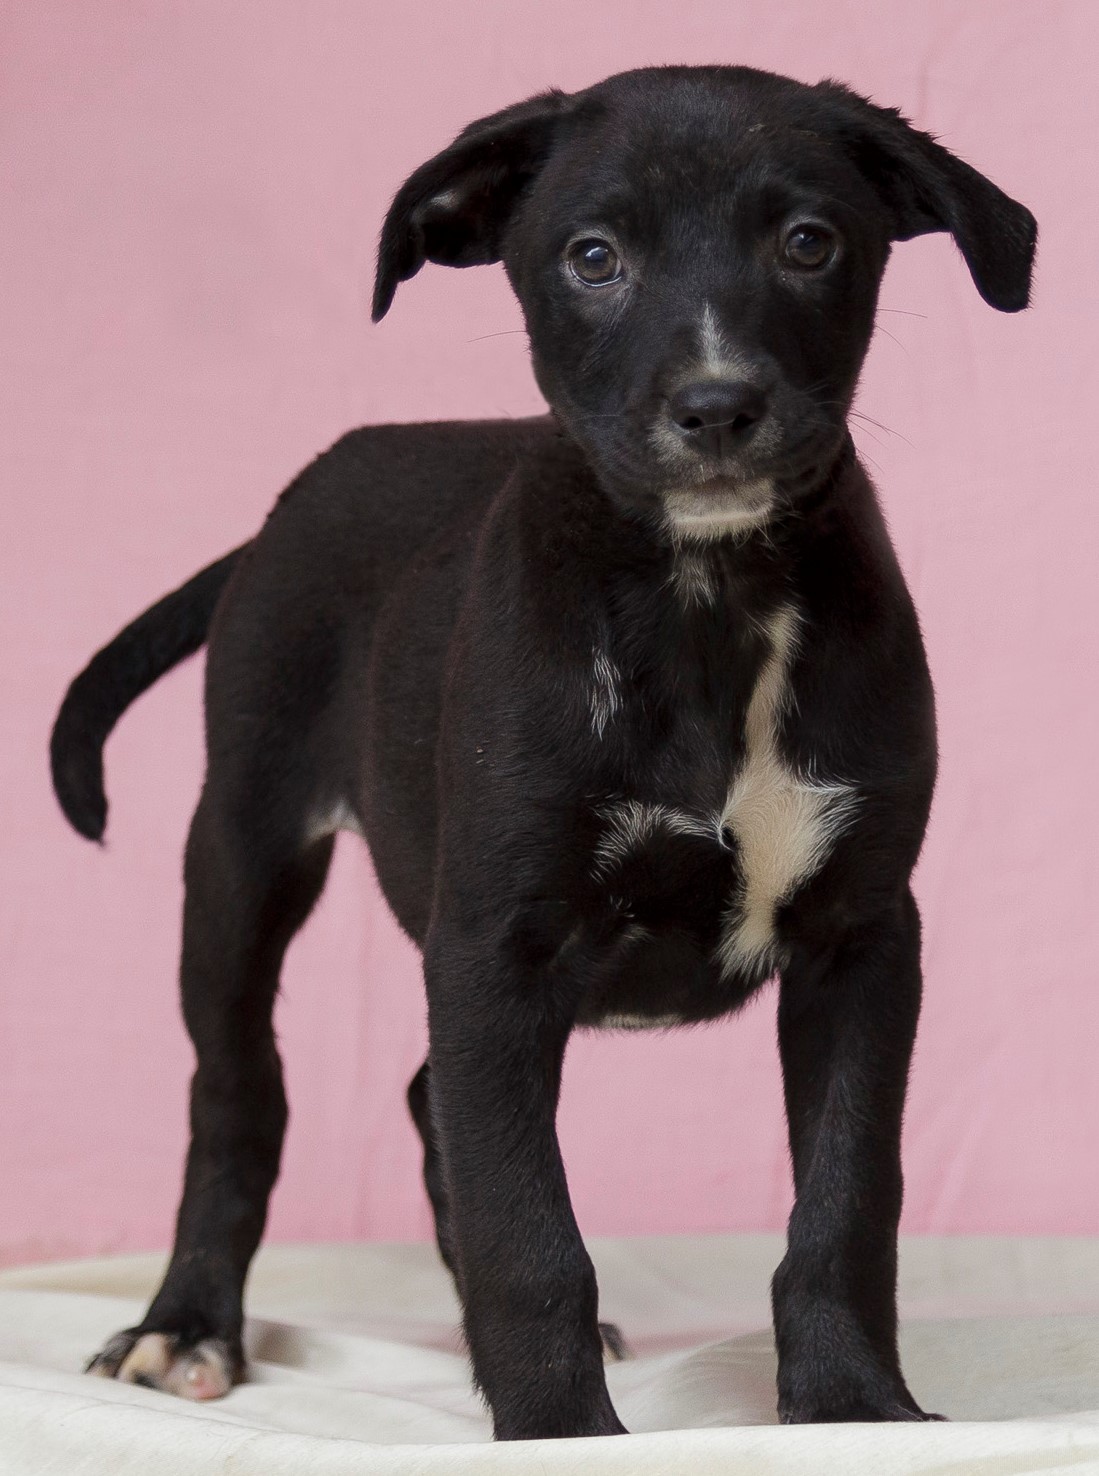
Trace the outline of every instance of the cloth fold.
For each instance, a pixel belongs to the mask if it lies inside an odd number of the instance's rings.
[[[431,1247],[420,1245],[269,1247],[260,1252],[248,1287],[250,1379],[219,1402],[192,1404],[152,1390],[83,1376],[83,1362],[111,1333],[138,1320],[163,1268],[163,1256],[134,1256],[10,1270],[0,1275],[0,1472],[29,1476],[199,1476],[222,1471],[238,1476],[434,1476],[446,1473],[700,1473],[778,1476],[852,1472],[929,1475],[1099,1471],[1099,1241],[1068,1239],[913,1238],[901,1245],[902,1357],[910,1386],[923,1407],[949,1415],[951,1424],[779,1427],[775,1422],[775,1360],[769,1322],[768,1283],[783,1250],[777,1235],[598,1240],[590,1244],[601,1287],[601,1317],[619,1323],[634,1356],[607,1369],[611,1393],[629,1438],[488,1445],[490,1425],[469,1381],[453,1290]]]

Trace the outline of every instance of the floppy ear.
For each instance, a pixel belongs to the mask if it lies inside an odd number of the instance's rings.
[[[502,234],[521,193],[548,157],[556,127],[572,101],[563,92],[552,90],[469,125],[447,149],[417,169],[398,192],[384,222],[380,240],[371,319],[377,323],[389,309],[398,283],[413,277],[427,260],[454,266],[485,264],[500,260]]]
[[[932,136],[913,128],[898,110],[878,107],[836,82],[825,82],[818,88],[842,108],[848,140],[860,166],[895,214],[894,240],[904,240],[930,232],[946,231],[952,235],[984,300],[1001,311],[1014,312],[1027,307],[1038,228],[1032,213],[938,143]]]

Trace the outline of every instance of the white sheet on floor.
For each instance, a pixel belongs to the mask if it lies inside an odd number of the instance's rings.
[[[632,1434],[626,1438],[487,1445],[489,1423],[470,1389],[450,1283],[430,1247],[376,1245],[267,1248],[259,1254],[249,1288],[251,1377],[224,1400],[202,1405],[80,1374],[82,1363],[110,1333],[137,1320],[164,1264],[161,1257],[139,1256],[13,1270],[0,1275],[0,1473],[9,1476],[428,1476],[527,1473],[531,1476],[672,1476],[841,1476],[849,1471],[874,1476],[999,1476],[1003,1473],[1099,1473],[1099,1240],[911,1239],[901,1250],[902,1353],[911,1389],[924,1407],[950,1415],[949,1424],[780,1427],[775,1424],[774,1353],[768,1323],[767,1286],[782,1249],[776,1236],[714,1236],[593,1242],[603,1317],[618,1322],[635,1355],[607,1371],[612,1398]]]

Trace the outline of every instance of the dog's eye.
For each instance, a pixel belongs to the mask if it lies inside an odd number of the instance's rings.
[[[602,286],[619,280],[622,275],[621,263],[613,248],[605,241],[594,237],[573,243],[567,254],[567,261],[572,274],[588,286]]]
[[[835,237],[828,231],[820,227],[800,224],[787,234],[784,245],[784,254],[787,261],[798,267],[806,269],[818,269],[829,263],[835,255],[836,247]]]

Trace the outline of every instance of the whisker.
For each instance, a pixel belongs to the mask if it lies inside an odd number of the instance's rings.
[[[518,334],[525,335],[526,329],[516,329],[514,330],[500,330],[502,331],[477,336],[468,340],[467,343],[473,343],[497,337]]]
[[[905,436],[901,433],[860,411],[852,410],[851,415],[876,427],[881,430],[902,440],[915,449],[914,444]]]
[[[879,323],[875,323],[874,330],[875,334],[880,333],[888,337],[900,347],[907,355],[909,351],[904,343],[894,334]]]
[[[867,427],[863,426],[858,428],[863,430],[878,444],[883,446],[887,443]]]
[[[875,468],[876,471],[884,475],[884,473],[880,463],[866,453],[861,446],[857,446],[860,458],[866,461]]]

